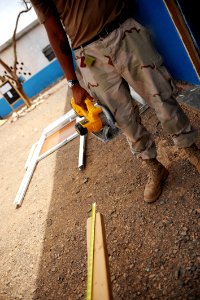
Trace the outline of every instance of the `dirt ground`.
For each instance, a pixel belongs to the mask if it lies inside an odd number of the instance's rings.
[[[17,210],[13,203],[25,171],[24,166],[32,145],[39,140],[44,128],[71,108],[66,105],[66,90],[65,81],[61,81],[51,89],[52,93],[47,100],[25,116],[12,123],[8,122],[0,127],[0,181],[1,187],[0,208],[0,300],[22,299],[27,300],[60,300],[65,299],[70,300],[85,299],[87,268],[86,235],[86,222],[92,202],[97,202],[97,210],[103,214],[105,223],[113,294],[114,300],[137,299],[200,299],[200,177],[196,170],[176,152],[169,137],[162,130],[152,110],[147,110],[142,116],[144,124],[154,135],[158,147],[159,159],[171,171],[162,195],[154,204],[148,205],[143,202],[143,190],[146,177],[139,160],[132,156],[124,136],[120,135],[111,142],[105,144],[91,136],[87,137],[86,168],[82,171],[78,170],[79,137],[72,141],[40,162],[36,169],[21,207]],[[200,113],[184,107],[194,125],[200,129]]]

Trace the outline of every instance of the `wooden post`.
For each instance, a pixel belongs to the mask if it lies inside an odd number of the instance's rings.
[[[111,285],[109,268],[108,261],[108,257],[106,244],[105,225],[104,227],[103,216],[99,213],[97,213],[96,216],[95,227],[94,250],[93,276],[92,291],[92,300],[112,300],[112,292]],[[91,218],[87,218],[87,253],[89,253],[90,237],[90,228]]]

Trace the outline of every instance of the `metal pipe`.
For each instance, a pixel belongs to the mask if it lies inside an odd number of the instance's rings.
[[[46,138],[46,136],[44,135],[42,135],[39,141],[32,158],[27,169],[20,186],[15,199],[14,202],[14,203],[16,206],[16,208],[20,207],[22,203],[24,196],[28,187],[33,174],[36,166],[37,164],[39,154]]]
[[[79,170],[83,170],[85,166],[85,157],[86,143],[87,135],[82,135],[84,136],[80,136],[80,140],[79,153],[79,157],[78,166]]]

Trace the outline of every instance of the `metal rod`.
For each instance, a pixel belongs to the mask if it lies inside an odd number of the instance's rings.
[[[149,105],[147,104],[145,104],[139,108],[139,111],[140,115],[146,111],[149,107]]]
[[[85,166],[85,157],[86,143],[87,135],[82,135],[84,136],[80,136],[80,140],[79,153],[79,157],[78,166],[79,170],[83,170]]]
[[[37,164],[38,158],[38,156],[40,152],[46,138],[46,136],[44,135],[42,135],[38,143],[32,158],[27,169],[20,186],[15,199],[14,202],[14,203],[16,206],[16,208],[20,207],[22,203],[24,196],[28,187],[34,171]]]
[[[38,143],[34,143],[36,144],[33,144],[29,153],[28,158],[26,162],[24,167],[26,171],[32,158],[35,150],[37,146]]]

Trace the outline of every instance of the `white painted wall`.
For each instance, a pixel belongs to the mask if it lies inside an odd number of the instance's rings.
[[[23,75],[27,79],[42,69],[50,63],[47,59],[42,52],[43,48],[45,48],[49,43],[47,35],[43,25],[38,23],[34,28],[27,32],[17,40],[17,46],[18,60],[19,64],[17,65],[18,69],[18,75]],[[8,48],[0,52],[0,56],[9,66],[13,66],[13,47],[8,47]],[[3,75],[4,71],[3,67],[0,64],[0,75]]]

